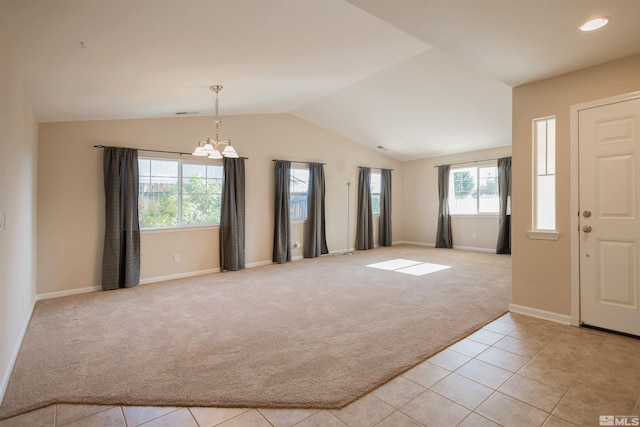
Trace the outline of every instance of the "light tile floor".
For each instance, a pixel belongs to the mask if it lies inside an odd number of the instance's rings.
[[[134,427],[227,427],[348,426],[353,427],[470,426],[543,426],[548,427],[599,426],[599,415],[640,415],[640,340],[592,330],[567,326],[515,314],[507,314],[342,409],[338,410],[193,408],[143,407],[57,404],[0,422],[0,427],[27,426]]]

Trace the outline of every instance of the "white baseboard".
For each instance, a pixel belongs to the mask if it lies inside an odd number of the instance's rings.
[[[60,297],[73,295],[77,294],[93,292],[102,290],[100,286],[81,288],[63,291],[59,291],[41,294],[36,294],[36,301]]]
[[[348,248],[350,249],[345,249],[331,250],[328,255],[339,255],[347,253],[353,253],[356,251],[355,248]]]
[[[480,252],[495,253],[496,249],[494,248],[484,248],[478,247],[460,246],[454,245],[453,249],[472,251]],[[416,242],[412,241],[398,241],[393,244],[404,244],[418,246],[435,247],[435,243]]]
[[[183,273],[179,273],[170,275],[153,277],[140,280],[139,284],[146,284],[164,281],[184,278],[198,276],[207,274],[218,273],[220,272],[219,268],[215,269],[209,269]]]
[[[458,246],[454,245],[453,249],[472,251],[481,252],[492,253],[496,254],[496,249],[494,248],[484,248],[478,247]]]
[[[433,247],[435,247],[435,243],[416,242],[412,241],[397,241],[399,242],[394,242],[394,246],[396,244],[402,244],[418,246]]]
[[[530,307],[513,304],[509,304],[509,311],[515,313],[550,321],[567,325],[571,325],[571,316]]]
[[[220,271],[218,267],[213,269],[209,269],[175,274],[163,276],[159,276],[142,279],[140,280],[139,284],[146,284],[164,281],[198,276],[208,274],[219,273]],[[53,292],[36,295],[36,301],[54,298],[61,297],[90,292],[101,291],[101,286],[96,286],[92,287],[88,287],[70,290]],[[271,264],[273,261],[262,261],[248,264],[244,267],[251,268]]]
[[[262,261],[251,263],[245,265],[245,268],[252,268],[261,266],[268,265],[272,264],[274,262],[271,260],[265,260],[267,261]]]
[[[219,266],[218,268],[203,270],[181,273],[170,275],[153,277],[140,280],[140,284],[144,284],[153,283],[170,280],[192,277],[209,274],[220,273]],[[252,268],[272,264],[271,260],[267,261],[262,261],[246,264],[244,268]]]
[[[32,317],[35,306],[37,298],[32,302],[30,309],[22,326],[20,332],[18,339],[11,354],[9,358],[9,363],[5,371],[0,379],[0,403],[2,402],[8,385],[11,374],[18,356],[19,351],[23,342],[28,326]]]

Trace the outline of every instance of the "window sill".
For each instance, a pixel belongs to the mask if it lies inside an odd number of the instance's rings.
[[[500,214],[486,213],[479,213],[477,214],[450,214],[451,217],[466,218],[498,218]]]
[[[534,240],[551,240],[555,241],[559,239],[559,232],[552,230],[549,230],[545,231],[528,231],[527,234],[528,238]]]
[[[204,230],[219,229],[219,224],[211,225],[213,224],[208,224],[204,225],[200,225],[184,226],[177,227],[157,228],[140,229],[141,234],[148,234],[167,233],[178,232],[199,231]]]

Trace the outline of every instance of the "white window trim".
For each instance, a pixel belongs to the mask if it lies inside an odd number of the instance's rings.
[[[534,240],[558,240],[560,233],[554,230],[533,230],[527,232],[528,238]]]
[[[560,233],[556,229],[550,230],[536,228],[537,216],[537,189],[536,185],[537,179],[537,153],[536,128],[536,123],[543,120],[556,119],[555,115],[537,118],[532,120],[532,201],[532,219],[531,230],[527,232],[528,239],[535,240],[545,240],[558,241]],[[554,209],[556,209],[556,222],[555,226],[557,227],[557,208],[556,201],[554,201]],[[557,120],[556,122],[556,130],[557,128]],[[554,177],[557,176],[554,172]]]
[[[178,232],[193,231],[197,231],[213,229],[219,229],[219,224],[208,223],[208,224],[185,225],[169,227],[151,228],[141,228],[140,231],[143,234],[156,234]]]
[[[462,218],[466,217],[469,218],[484,218],[482,217],[491,218],[497,218],[499,215],[499,213],[484,213],[470,214],[466,213],[464,214],[450,214],[451,217],[455,217]]]

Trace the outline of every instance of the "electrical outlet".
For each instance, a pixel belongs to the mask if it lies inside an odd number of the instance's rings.
[[[174,254],[174,255],[173,259],[175,263],[180,262],[181,258],[180,259],[180,254]]]
[[[476,239],[476,237],[477,237],[475,232],[473,233],[472,234],[472,239]]]

